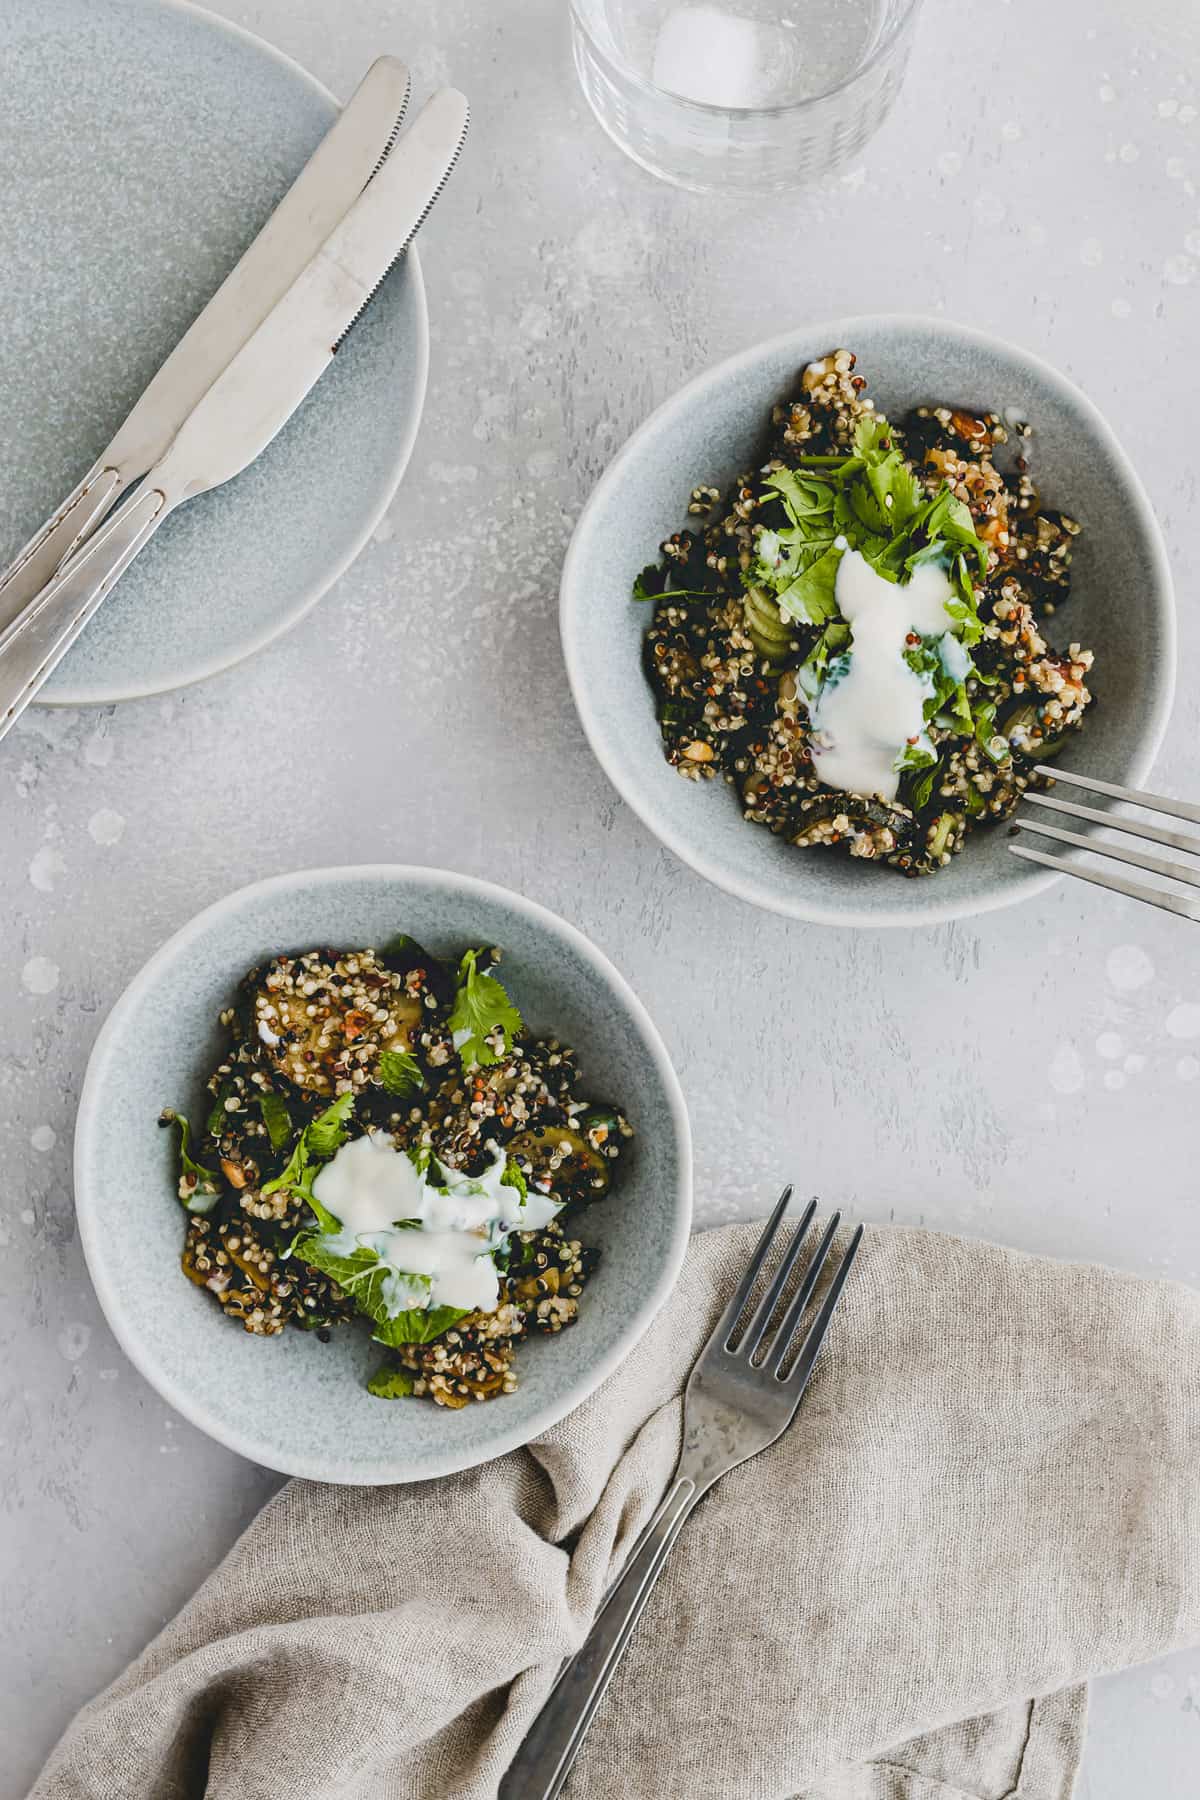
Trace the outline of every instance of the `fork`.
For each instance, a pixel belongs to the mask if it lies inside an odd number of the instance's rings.
[[[739,1337],[737,1327],[793,1194],[786,1186],[764,1229],[743,1276],[691,1372],[685,1391],[681,1455],[667,1494],[639,1538],[622,1573],[604,1599],[586,1641],[563,1668],[547,1700],[499,1786],[498,1800],[556,1800],[574,1763],[585,1734],[625,1650],[652,1589],[688,1517],[713,1483],[775,1442],[795,1417],[861,1240],[863,1227],[857,1227],[837,1264],[823,1302],[797,1346],[798,1329],[830,1253],[841,1216],[835,1211],[774,1332],[770,1329],[816,1213],[816,1200],[807,1205],[771,1282]]]
[[[1194,867],[1053,825],[1025,812],[1027,806],[1052,810],[1086,823],[1200,857],[1200,839],[1154,822],[1086,806],[1053,793],[1026,791],[1014,820],[1016,828],[1194,888],[1200,888],[1200,866]],[[1082,867],[1079,863],[1017,843],[1009,843],[1012,854],[1195,921],[1200,921],[1200,901],[1131,880],[1116,873]],[[1109,782],[1039,765],[1036,772],[1068,786],[1103,796],[1200,826],[1200,807],[1158,795],[1129,789]]]

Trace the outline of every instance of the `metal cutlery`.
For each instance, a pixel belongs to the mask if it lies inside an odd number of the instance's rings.
[[[403,119],[412,85],[407,67],[395,58],[377,58],[287,193],[228,276],[164,362],[107,447],[73,491],[0,576],[0,633],[9,627],[103,516],[165,453],[183,421],[311,259],[390,152]]]
[[[1051,792],[1027,791],[1013,820],[1018,832],[1027,832],[1193,888],[1200,888],[1200,865],[1167,859],[1055,825],[1039,816],[1042,809],[1200,858],[1200,838],[1154,822],[1088,806]],[[1014,855],[1195,921],[1200,921],[1200,901],[1049,853],[1015,841],[1008,846]],[[1039,764],[1038,773],[1051,777],[1052,782],[1133,805],[1152,813],[1200,825],[1200,807]],[[1025,810],[1030,807],[1040,809],[1037,815]]]
[[[236,476],[268,445],[331,363],[341,343],[434,204],[460,153],[468,122],[467,102],[455,89],[439,89],[330,232],[181,419],[136,492],[105,520],[0,634],[0,737],[5,733],[97,609],[128,564],[177,505]]]
[[[831,1250],[841,1216],[835,1212],[791,1298],[786,1295],[817,1207],[809,1203],[764,1294],[740,1335],[738,1327],[793,1192],[789,1185],[779,1199],[734,1294],[691,1372],[685,1392],[682,1449],[672,1484],[602,1605],[583,1647],[565,1664],[547,1701],[499,1786],[499,1800],[557,1800],[585,1735],[671,1549],[696,1505],[716,1480],[775,1443],[795,1417],[861,1240],[862,1228],[858,1226],[834,1267],[829,1287],[806,1332],[797,1334]]]

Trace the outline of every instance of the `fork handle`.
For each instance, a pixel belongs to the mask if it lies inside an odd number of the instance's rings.
[[[100,605],[126,567],[173,507],[163,490],[150,487],[133,498],[102,526],[0,635],[0,735],[4,736]]]
[[[498,1800],[557,1800],[596,1710],[619,1663],[655,1583],[682,1528],[702,1493],[692,1479],[677,1478],[646,1528],[621,1576],[609,1591],[583,1645],[564,1666],[546,1702],[499,1785]]]
[[[43,587],[47,585],[92,526],[114,504],[127,485],[126,477],[115,467],[99,461],[17,555],[13,562],[0,575],[0,634],[10,628]]]

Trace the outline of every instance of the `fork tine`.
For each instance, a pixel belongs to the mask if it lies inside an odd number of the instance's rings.
[[[835,1211],[829,1222],[807,1270],[782,1319],[762,1365],[764,1370],[776,1371],[818,1281],[840,1221],[840,1213]]]
[[[1063,813],[1088,823],[1124,833],[1194,855],[1200,855],[1200,839],[1150,822],[1092,808],[1045,793],[1029,791],[1023,795],[1023,804]]]
[[[1200,922],[1200,904],[1186,897],[1172,894],[1136,883],[1117,875],[1110,875],[1099,869],[1094,870],[1035,849],[1011,842],[1008,847],[1011,854],[1046,867],[1056,872],[1080,879],[1130,898],[1153,905],[1194,922]]]
[[[1116,844],[1050,825],[1041,821],[1020,817],[1017,829],[1030,832],[1145,871],[1195,887],[1200,887],[1200,869],[1195,869]]]
[[[1172,799],[1159,795],[1126,788],[1122,786],[1047,765],[1038,765],[1036,772],[1055,781],[1161,812],[1200,825],[1200,806]]]
[[[853,1234],[819,1311],[805,1338],[795,1365],[785,1380],[786,1387],[793,1392],[796,1406],[801,1400],[863,1236],[863,1227],[859,1224]],[[787,1350],[787,1343],[772,1367],[778,1379],[779,1367]]]
[[[788,1183],[785,1187],[765,1226],[745,1272],[708,1342],[712,1348],[726,1347],[767,1254],[792,1194],[792,1184]]]
[[[803,1213],[779,1267],[766,1293],[753,1314],[738,1347],[737,1354],[752,1358],[763,1338],[796,1261],[817,1208],[817,1201],[812,1199]]]

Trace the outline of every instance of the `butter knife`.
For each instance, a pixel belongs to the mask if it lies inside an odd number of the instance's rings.
[[[345,336],[429,213],[456,162],[466,135],[469,111],[464,96],[447,87],[436,92],[346,214],[177,429],[165,453],[147,473],[140,489],[97,529],[0,637],[0,732],[3,736],[102,602],[125,568],[177,505],[238,475],[272,440],[330,364]]]
[[[73,491],[0,576],[0,631],[11,625],[116,501],[163,456],[180,426],[234,356],[304,268],[388,154],[400,128],[410,92],[410,72],[400,60],[385,56],[376,60],[265,225],[155,375],[109,445]]]

